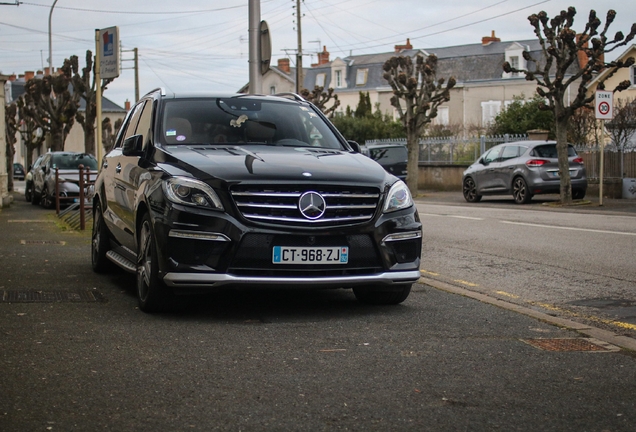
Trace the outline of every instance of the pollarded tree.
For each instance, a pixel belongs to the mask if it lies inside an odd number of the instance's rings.
[[[383,66],[384,73],[383,77],[388,81],[393,91],[391,104],[397,111],[407,135],[408,160],[407,167],[407,184],[412,194],[417,195],[418,181],[419,140],[424,134],[427,127],[437,115],[439,105],[450,100],[450,91],[456,83],[455,77],[449,77],[447,84],[444,78],[437,78],[437,57],[432,54],[426,57],[418,53],[414,65],[412,58],[407,56],[395,56],[386,61]]]
[[[17,110],[17,114],[19,122],[18,132],[21,134],[22,141],[26,148],[26,165],[27,169],[31,166],[33,161],[32,159],[33,151],[40,148],[45,140],[45,136],[37,120],[29,115],[34,111],[34,107],[28,107],[25,105],[29,103],[29,99],[27,95],[22,95],[16,100]]]
[[[567,142],[568,123],[575,111],[584,106],[591,106],[594,101],[594,95],[588,95],[587,86],[602,69],[611,70],[599,84],[599,88],[603,88],[603,82],[615,74],[618,69],[628,67],[634,64],[633,56],[624,61],[604,62],[605,55],[630,42],[636,34],[636,23],[632,25],[630,32],[626,38],[621,31],[617,32],[611,40],[606,35],[616,15],[615,10],[609,10],[603,27],[595,11],[591,10],[584,31],[579,34],[572,28],[576,11],[573,6],[551,19],[544,10],[528,17],[542,48],[542,59],[536,59],[528,52],[524,52],[523,57],[533,69],[515,69],[506,61],[503,67],[505,72],[525,73],[526,80],[538,82],[537,93],[549,102],[541,108],[554,112],[559,168],[561,181],[560,198],[562,203],[567,204],[572,202],[571,180],[569,173]],[[587,60],[576,72],[569,74],[571,68],[578,60],[579,54],[583,54]],[[629,81],[623,81],[613,91],[621,91],[630,86]],[[577,86],[573,91],[569,91],[570,86]]]
[[[8,181],[8,191],[13,191],[13,160],[15,152],[16,135],[17,127],[16,117],[17,111],[17,107],[15,103],[5,106],[5,123],[6,163],[9,172]]]
[[[41,79],[35,78],[30,79],[25,85],[25,96],[26,102],[24,106],[25,114],[32,118],[41,129],[51,134],[51,151],[63,151],[65,140],[73,125],[78,106],[76,100],[69,90],[70,85],[73,74],[77,72],[77,66],[72,64],[69,59],[65,59],[64,64],[59,73],[45,76]]]

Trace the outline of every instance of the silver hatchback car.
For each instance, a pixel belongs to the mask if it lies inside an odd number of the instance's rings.
[[[467,202],[479,202],[484,195],[501,195],[512,194],[516,203],[521,204],[528,203],[535,194],[560,193],[560,181],[556,141],[520,141],[497,145],[486,152],[474,163],[463,172],[463,195]],[[574,147],[568,146],[569,169],[572,187],[572,195],[574,199],[581,199],[585,197],[587,186],[586,172],[583,159],[578,156]]]

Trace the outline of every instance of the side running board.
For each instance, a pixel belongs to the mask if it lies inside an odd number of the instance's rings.
[[[112,250],[106,253],[106,257],[114,263],[126,271],[132,273],[136,273],[136,265],[132,262],[123,256]]]

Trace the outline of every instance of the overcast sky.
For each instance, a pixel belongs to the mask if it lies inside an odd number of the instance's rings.
[[[122,50],[139,49],[140,91],[142,95],[159,86],[175,92],[198,90],[234,92],[248,82],[248,0],[164,0],[142,1],[120,0],[58,0],[52,15],[53,67],[59,67],[65,58],[75,54],[83,67],[86,50],[95,51],[94,29],[119,26]],[[306,66],[316,61],[315,53],[324,45],[333,59],[349,55],[391,52],[395,44],[404,44],[409,37],[414,48],[426,49],[476,43],[493,31],[503,42],[536,38],[526,17],[543,9],[552,17],[573,4],[576,8],[575,29],[582,31],[592,8],[604,22],[608,9],[616,10],[617,18],[610,28],[611,35],[620,30],[627,35],[636,19],[636,0],[584,1],[536,0],[433,1],[426,0],[306,0],[301,3],[302,51],[307,54],[302,63]],[[48,65],[48,20],[53,0],[29,0],[17,6],[0,5],[0,73],[7,75],[39,70]],[[282,57],[290,57],[294,63],[297,44],[295,0],[261,0],[261,18],[267,21],[271,32],[273,65]],[[104,95],[122,107],[126,100],[134,101],[134,77],[132,69],[124,69]],[[132,52],[123,52],[123,59],[132,59]],[[124,61],[123,67],[132,67],[132,61]],[[13,3],[13,0],[0,0],[0,3]]]

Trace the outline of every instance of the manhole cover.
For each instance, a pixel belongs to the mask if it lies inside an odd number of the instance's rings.
[[[600,341],[589,338],[573,338],[545,339],[539,338],[537,339],[522,339],[522,341],[542,350],[549,351],[567,352],[582,351],[588,351],[605,352],[618,350],[618,348]]]
[[[0,292],[0,302],[5,303],[34,303],[67,302],[104,302],[105,300],[102,294],[95,290],[89,290],[69,292],[65,291],[28,291],[6,290]]]

